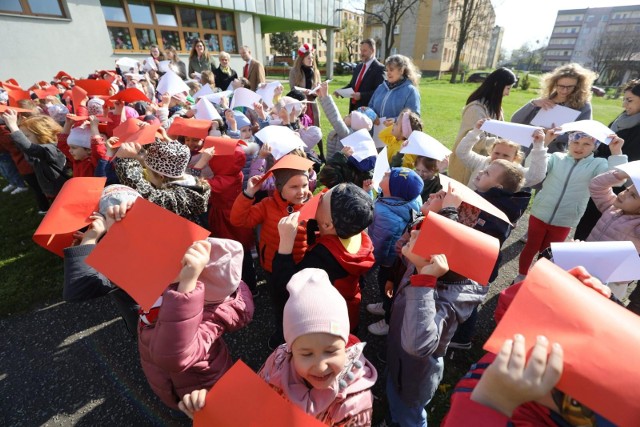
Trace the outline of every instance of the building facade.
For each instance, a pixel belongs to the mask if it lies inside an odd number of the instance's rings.
[[[487,56],[486,68],[494,69],[497,67],[500,55],[501,46],[504,33],[504,28],[496,25],[493,29],[489,46],[489,50]]]
[[[631,6],[609,7],[565,10],[558,11],[556,21],[543,56],[542,71],[549,71],[561,65],[573,62],[578,62],[589,69],[594,65],[591,51],[599,40],[608,34],[615,33],[620,34],[620,37],[628,37],[630,33],[640,34],[640,4]],[[637,50],[640,52],[640,45]]]
[[[457,42],[460,32],[461,6],[462,0],[420,2],[404,15],[399,25],[394,28],[395,42],[389,53],[383,51],[384,27],[370,16],[365,16],[364,38],[373,37],[378,43],[378,55],[380,60],[392,54],[398,53],[411,57],[416,65],[427,75],[437,75],[450,70],[454,62]],[[475,22],[470,36],[461,54],[461,61],[470,69],[484,68],[487,63],[493,30],[495,25],[495,12],[489,0],[479,0],[479,16],[483,17]],[[368,0],[365,6],[366,10],[379,14],[386,6],[387,0]],[[498,53],[501,48],[497,46]]]
[[[263,37],[266,33],[313,28],[324,29],[328,43],[326,55],[333,57],[333,30],[340,28],[342,0],[290,0],[286,3],[279,0],[179,0],[167,1],[145,0],[14,0],[0,2],[0,24],[3,36],[0,52],[3,58],[3,66],[0,70],[0,79],[15,78],[26,87],[33,82],[50,78],[61,69],[75,76],[87,75],[98,69],[112,69],[116,60],[122,57],[141,59],[149,56],[148,47],[157,43],[161,49],[169,45],[174,46],[179,52],[181,59],[187,63],[189,52],[195,40],[203,38],[210,52],[228,51],[232,56],[231,66],[237,70],[241,69],[243,63],[238,53],[241,46],[249,46],[255,59],[266,61]]]

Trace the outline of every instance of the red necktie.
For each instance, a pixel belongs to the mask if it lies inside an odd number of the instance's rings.
[[[248,73],[249,65],[247,62],[244,67],[244,72],[243,70],[244,78],[248,78]]]
[[[366,65],[364,62],[363,65],[359,74],[354,88],[354,92],[358,92],[364,75],[366,70]],[[352,98],[351,102],[353,103],[351,104],[356,104],[356,100]]]

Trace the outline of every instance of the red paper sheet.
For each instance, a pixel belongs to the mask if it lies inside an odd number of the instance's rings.
[[[111,84],[105,80],[89,79],[84,79],[82,80],[77,80],[74,82],[76,86],[81,88],[85,90],[89,96],[97,95],[110,95]]]
[[[80,116],[72,114],[68,114],[66,117],[75,122],[83,122],[89,120],[89,116]],[[99,117],[101,116],[97,117],[100,123],[106,123],[111,121],[108,117]]]
[[[274,170],[281,169],[292,169],[305,171],[309,169],[313,166],[313,161],[293,154],[289,154],[277,160],[274,164],[263,176],[256,185],[257,186],[261,185],[271,174]]]
[[[71,91],[72,91],[73,113],[77,113],[81,105],[81,102],[88,96],[87,91],[86,91],[80,87],[76,86],[74,86]]]
[[[36,243],[46,249],[62,257],[64,248],[71,246],[73,233],[90,224],[89,216],[97,210],[100,197],[106,181],[105,177],[76,177],[67,181],[62,188],[35,232],[33,238]]]
[[[469,278],[483,285],[487,285],[499,253],[500,245],[498,239],[459,223],[433,212],[428,212],[422,223],[419,236],[413,248],[413,252],[425,258],[435,254],[445,254],[447,259],[450,270]]]
[[[246,427],[278,426],[283,427],[326,427],[324,424],[307,414],[301,409],[287,401],[274,390],[242,361],[238,360],[222,377],[207,394],[206,403],[203,409],[195,413],[193,427],[227,426]],[[251,402],[250,410],[247,410],[247,402]]]
[[[184,136],[202,139],[206,138],[212,122],[208,120],[192,119],[188,119],[176,116],[167,132],[170,135]]]
[[[147,96],[137,88],[128,88],[108,98],[111,102],[117,100],[127,103],[132,103],[138,101],[150,102]]]
[[[315,217],[319,204],[320,200],[324,194],[329,190],[325,188],[320,192],[312,197],[312,198],[303,204],[302,208],[298,211],[300,212],[299,217],[299,222],[306,221],[311,219],[315,219]]]
[[[16,112],[16,113],[25,112],[31,112],[31,110],[22,108],[4,105],[0,105],[0,113],[3,113],[7,111],[8,110],[12,110]]]
[[[496,217],[509,224],[510,224],[509,219],[505,213],[485,199],[480,195],[465,185],[447,176],[441,174],[439,175],[441,184],[444,190],[447,191],[449,184],[459,194],[463,201],[482,210],[483,211]]]
[[[212,147],[216,148],[215,149],[214,155],[219,156],[232,155],[235,151],[236,146],[239,144],[246,145],[244,141],[237,139],[218,137],[211,136],[207,136],[204,141],[202,149]]]
[[[113,144],[113,147],[119,147],[124,142],[135,142],[143,145],[151,143],[155,141],[155,136],[156,132],[160,126],[160,124],[152,124],[145,126],[139,126],[139,124],[143,122],[135,118],[129,118],[113,130],[113,135],[119,138],[118,142]]]
[[[188,247],[195,241],[204,239],[209,236],[210,232],[194,223],[144,199],[138,198],[123,220],[115,223],[87,258],[86,263],[94,268],[127,292],[145,310],[149,310],[155,301],[178,275],[182,267],[181,261]]]
[[[637,364],[640,359],[640,317],[611,301],[584,285],[573,276],[545,259],[541,259],[533,267],[494,332],[484,346],[487,351],[497,353],[505,340],[517,333],[524,335],[528,349],[532,348],[538,335],[544,335],[552,342],[560,342],[564,351],[564,371],[557,388],[616,424],[622,426],[637,426],[640,419],[640,371]]]
[[[59,91],[57,87],[53,86],[49,86],[43,89],[34,89],[33,91],[39,99],[44,99],[48,96],[55,96],[59,94]]]
[[[12,106],[18,106],[18,101],[23,100],[31,100],[29,92],[21,89],[11,89],[7,88],[6,91],[8,95],[9,101],[9,105]]]

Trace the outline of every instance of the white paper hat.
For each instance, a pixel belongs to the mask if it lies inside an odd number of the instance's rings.
[[[213,120],[222,120],[222,118],[218,112],[214,105],[205,98],[201,98],[196,104],[195,107],[196,111],[195,116],[196,119]]]
[[[167,93],[172,96],[179,93],[185,92],[189,93],[190,88],[188,86],[176,73],[170,70],[162,76],[158,84],[157,89],[157,93],[163,94]]]
[[[268,143],[271,148],[271,153],[276,160],[277,160],[297,148],[304,148],[304,143],[296,133],[288,127],[275,125],[277,126],[266,126],[254,135],[254,136],[264,143]]]
[[[428,157],[439,161],[443,160],[446,156],[451,154],[451,151],[436,139],[423,132],[417,131],[413,131],[409,137],[406,144],[400,151],[401,153],[418,155]]]

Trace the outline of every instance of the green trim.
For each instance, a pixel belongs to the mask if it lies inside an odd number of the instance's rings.
[[[301,30],[328,29],[331,28],[337,29],[337,27],[302,21],[280,18],[273,16],[255,14],[261,19],[261,29],[263,34],[267,33],[284,32],[291,32]]]

